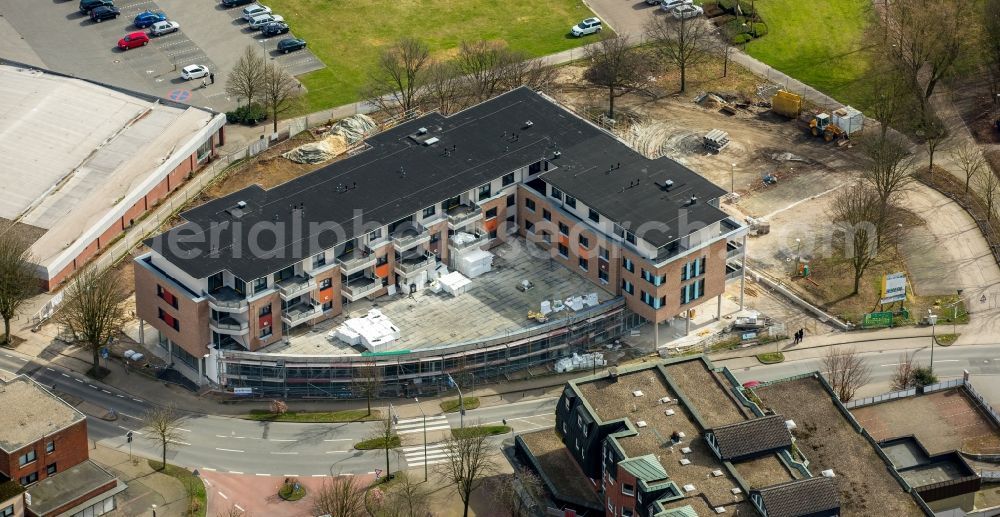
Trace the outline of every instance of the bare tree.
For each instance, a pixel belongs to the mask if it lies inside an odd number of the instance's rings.
[[[909,93],[908,85],[897,69],[890,63],[884,60],[873,60],[869,70],[864,79],[864,86],[867,91],[865,96],[868,101],[866,105],[867,109],[879,123],[880,139],[886,139],[889,128],[899,122],[907,106],[906,97]]]
[[[38,280],[35,275],[35,268],[31,262],[30,246],[31,242],[18,233],[15,223],[0,224],[0,315],[3,319],[4,325],[4,343],[10,343],[10,322],[16,315],[21,306],[38,291],[39,285]]]
[[[182,420],[182,416],[171,406],[157,406],[148,410],[143,418],[144,428],[154,441],[155,441],[161,446],[162,458],[161,470],[166,467],[166,458],[168,445],[179,440],[179,426]]]
[[[964,194],[968,194],[971,181],[979,175],[983,171],[986,166],[986,161],[976,144],[967,142],[954,149],[951,153],[952,158],[962,171],[965,179],[964,186]]]
[[[505,66],[521,56],[516,56],[504,43],[493,41],[481,41],[466,41],[461,43],[458,54],[454,61],[458,71],[458,75],[463,78],[466,89],[473,102],[479,102],[490,98],[503,91],[504,79],[503,71]]]
[[[899,361],[891,379],[891,390],[898,391],[909,389],[913,386],[914,378],[914,371],[913,356],[904,352],[900,356]]]
[[[456,488],[464,505],[463,517],[468,517],[468,512],[471,494],[483,484],[485,478],[495,473],[497,467],[490,455],[491,449],[487,435],[483,433],[472,433],[457,437],[453,436],[446,440],[443,448],[447,456],[446,460],[438,465],[437,469],[444,478]]]
[[[987,169],[984,173],[979,176],[977,182],[979,194],[983,201],[987,214],[988,221],[991,221],[998,203],[998,197],[1000,197],[1000,179],[993,170]]]
[[[700,19],[692,19],[682,18],[679,22],[670,16],[653,18],[646,28],[646,33],[658,53],[668,62],[677,67],[680,73],[680,91],[684,92],[686,88],[686,75],[689,68],[699,63],[709,55],[708,46],[712,36],[707,23]]]
[[[991,97],[994,111],[1000,109],[1000,0],[985,0],[983,8],[983,34],[985,35],[983,43],[980,47],[981,51],[984,55],[984,63],[989,81]]]
[[[336,476],[325,481],[322,487],[313,496],[313,512],[317,515],[328,515],[332,517],[355,517],[366,514],[365,500],[366,496],[366,488],[355,476]]]
[[[935,154],[946,142],[950,133],[947,127],[940,118],[935,115],[932,111],[928,110],[924,114],[921,120],[918,131],[920,135],[924,138],[926,147],[928,154],[928,174],[933,176],[934,168],[934,158]]]
[[[372,434],[371,438],[380,442],[385,453],[386,468],[385,473],[387,477],[391,475],[390,464],[390,451],[399,446],[399,440],[398,436],[395,432],[391,415],[387,414],[378,420]]]
[[[260,92],[263,103],[272,115],[273,131],[278,132],[278,115],[285,112],[293,106],[296,92],[300,89],[299,83],[280,65],[274,62],[266,62],[264,68],[263,79]]]
[[[845,239],[844,250],[845,258],[849,260],[853,269],[854,278],[852,295],[858,294],[862,277],[869,267],[875,262],[891,241],[888,235],[882,235],[893,230],[896,210],[891,205],[884,212],[877,193],[867,185],[855,184],[841,191],[832,201],[829,215],[838,230],[843,233]]]
[[[397,110],[405,113],[415,107],[417,96],[425,85],[427,69],[431,64],[429,47],[422,41],[411,37],[403,37],[381,51],[377,65],[371,72],[363,92],[364,97],[384,111]]]
[[[216,514],[217,517],[250,517],[250,515],[236,507],[235,503],[228,508],[228,509],[221,511]]]
[[[880,208],[879,220],[885,218],[890,204],[897,194],[901,192],[913,181],[912,172],[912,163],[907,145],[903,138],[890,132],[871,137],[863,141],[863,150],[866,160],[862,173],[863,180],[870,185],[878,196]]]
[[[648,57],[641,54],[639,50],[631,46],[626,37],[618,35],[604,37],[598,42],[586,47],[587,58],[589,65],[584,74],[584,78],[595,85],[606,88],[608,92],[609,103],[608,118],[613,120],[615,115],[614,108],[615,98],[631,91],[643,89],[647,86],[652,68]]]
[[[426,95],[422,96],[423,102],[428,103],[432,109],[436,109],[447,115],[465,107],[463,100],[464,93],[463,82],[459,77],[459,71],[455,62],[449,61],[435,61],[429,65],[426,74],[427,78],[425,87]]]
[[[372,399],[378,397],[382,386],[382,368],[378,366],[375,360],[370,360],[355,369],[355,375],[352,382],[356,389],[366,398],[367,404],[367,414],[372,415],[371,405]]]
[[[541,480],[530,470],[526,468],[519,468],[512,474],[506,474],[498,476],[492,479],[490,484],[494,503],[504,510],[504,515],[511,517],[529,517],[534,515],[532,505],[543,493]],[[530,501],[525,501],[521,494],[527,497]]]
[[[860,356],[855,348],[843,349],[837,347],[830,347],[823,359],[824,376],[841,402],[845,403],[851,400],[859,389],[870,381],[870,368]]]
[[[231,96],[247,100],[247,105],[252,104],[254,99],[263,93],[264,88],[267,61],[259,52],[256,45],[248,45],[228,76],[225,89],[226,93]]]
[[[128,294],[119,274],[115,270],[99,271],[92,266],[80,273],[64,295],[64,300],[57,315],[57,321],[68,328],[76,339],[80,340],[91,350],[93,359],[93,372],[95,376],[100,376],[99,357],[100,349],[120,333],[127,319],[125,307]]]
[[[382,507],[381,517],[421,517],[428,514],[429,492],[424,487],[423,483],[415,480],[405,472],[400,472]]]

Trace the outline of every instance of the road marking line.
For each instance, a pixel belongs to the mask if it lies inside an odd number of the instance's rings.
[[[65,373],[61,373],[62,376],[69,378],[71,376]]]
[[[104,389],[99,390],[107,394],[113,394],[109,391]]]
[[[326,442],[345,441],[352,441],[352,439],[348,439],[344,438],[346,439],[325,439],[322,441]]]
[[[422,423],[424,419],[421,417],[419,418],[403,419],[399,419],[396,423],[397,427],[401,425],[415,423]],[[426,421],[447,420],[447,416],[443,415],[436,415],[434,416],[427,416]]]
[[[28,359],[19,357],[16,357],[14,358],[23,362],[28,362]]]
[[[90,387],[94,389],[98,389],[97,387],[91,384],[87,384],[89,388]]]
[[[366,473],[368,474],[375,474],[375,471],[370,471],[368,472]]]
[[[141,418],[128,414],[120,412],[118,414],[123,416],[137,420],[141,420]]]
[[[80,383],[82,383],[84,382],[80,379],[73,379],[76,381]]]
[[[409,467],[416,467],[425,465],[433,465],[443,463],[449,461],[448,459],[436,459],[432,461],[408,463]]]
[[[176,430],[184,432],[191,432],[190,430],[182,428],[176,428]]]
[[[301,477],[297,474],[283,474],[283,477]]]
[[[338,450],[334,451],[328,451],[324,452],[327,454],[342,453],[350,453],[351,451],[346,450],[340,451],[342,450]]]
[[[120,394],[116,394],[116,397],[120,398],[124,398],[122,399],[126,398],[124,396]]]
[[[421,432],[425,430],[422,428],[418,428],[416,429],[411,429],[397,430],[397,434],[409,434]],[[433,426],[435,427],[427,426],[426,431],[446,430],[451,428],[450,425],[445,425],[443,426]]]
[[[208,486],[212,486],[212,484],[209,480],[205,479],[203,479],[204,483]]]
[[[295,442],[298,440],[292,439],[269,439],[269,441],[278,442]]]
[[[54,369],[50,367],[46,367],[47,370],[51,371],[55,371]]]
[[[217,470],[213,468],[203,467],[202,470],[214,472]]]
[[[296,455],[299,453],[297,452],[270,452],[270,454],[281,455]]]
[[[241,512],[245,512],[244,508],[236,504],[234,504],[234,506],[237,510]]]
[[[13,358],[14,357],[8,354],[4,354],[5,357],[9,358]]]
[[[217,491],[218,494],[223,498],[227,500],[228,500],[228,498],[225,494],[220,491]]]
[[[139,432],[141,431],[132,430],[126,427],[120,425],[116,426],[127,431],[132,432],[135,434],[139,435],[143,435],[145,433]]]
[[[343,473],[338,475],[345,476],[352,476],[355,474],[351,473]]]
[[[423,451],[425,446],[413,446],[411,447],[407,447],[401,448],[402,451],[407,452]],[[447,445],[445,444],[428,444],[426,448],[429,450],[442,449]]]
[[[132,398],[132,400],[138,402],[142,403],[144,401],[140,400],[142,399]]]
[[[228,449],[224,448],[216,448],[216,450],[230,452],[241,453],[245,453],[245,451],[241,450]]]
[[[313,475],[310,477],[327,477],[323,474],[319,474],[317,475]]]
[[[265,477],[269,477],[272,475],[268,474],[262,473],[257,473],[254,475],[259,476]]]
[[[170,443],[181,445],[189,446],[192,444],[184,442],[172,440],[168,440],[169,444]]]
[[[956,362],[960,362],[960,360],[956,360],[941,360],[935,361],[938,363]]]
[[[243,472],[239,471],[229,471],[230,474],[236,474],[240,475],[244,474]]]

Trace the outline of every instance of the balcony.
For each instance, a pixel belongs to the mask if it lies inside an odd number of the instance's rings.
[[[356,250],[346,253],[337,258],[337,262],[340,264],[342,273],[348,275],[376,265],[376,256],[370,252],[366,253],[361,250]]]
[[[309,292],[316,288],[316,283],[314,279],[300,275],[296,275],[280,282],[276,284],[278,288],[281,299],[288,300]]]
[[[430,241],[430,235],[427,229],[418,223],[407,223],[396,229],[391,235],[395,249],[400,252],[407,250],[419,245]]]
[[[248,309],[248,303],[245,295],[237,292],[229,287],[223,287],[212,292],[207,295],[209,306],[216,311],[232,313],[245,313]]]
[[[317,306],[310,303],[298,303],[283,310],[282,315],[282,321],[290,327],[295,327],[310,320],[318,314]]]
[[[741,244],[731,241],[727,241],[727,260],[737,257],[741,256],[743,252],[743,247]]]
[[[471,204],[461,204],[447,210],[448,222],[448,227],[453,230],[462,227],[467,224],[482,219],[483,215],[482,208],[473,203]]]
[[[218,320],[209,320],[209,326],[211,330],[219,334],[228,335],[246,335],[249,331],[248,323],[240,321],[230,317],[223,317]]]
[[[478,231],[475,233],[467,233],[463,232],[457,233],[449,238],[449,244],[452,249],[452,252],[459,252],[479,246],[486,242],[486,234]]]
[[[434,254],[427,252],[421,254],[405,255],[395,262],[395,270],[399,275],[407,276],[418,273],[423,270],[428,269],[436,263],[436,258]]]
[[[743,273],[742,267],[738,264],[726,264],[726,279],[729,280],[737,279],[741,277]]]
[[[375,293],[382,287],[381,280],[377,278],[366,276],[343,282],[342,293],[349,301],[353,302]]]

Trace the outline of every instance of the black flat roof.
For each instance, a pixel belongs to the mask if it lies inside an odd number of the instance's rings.
[[[260,278],[377,227],[388,224],[542,159],[550,159],[556,168],[543,173],[541,177],[614,221],[618,221],[658,247],[677,239],[677,226],[687,220],[689,232],[726,218],[725,213],[707,203],[726,192],[679,163],[666,158],[648,160],[617,139],[529,88],[519,88],[453,115],[428,114],[366,139],[369,149],[268,190],[255,185],[180,214],[187,222],[147,241],[148,245],[193,278],[204,278],[224,269],[245,280]],[[410,138],[422,127],[428,130],[422,138],[438,139],[428,146]],[[669,179],[675,183],[668,193],[658,185]],[[700,198],[696,204],[686,206],[692,195]],[[662,225],[644,231],[652,221]],[[235,209],[242,200],[246,207]]]

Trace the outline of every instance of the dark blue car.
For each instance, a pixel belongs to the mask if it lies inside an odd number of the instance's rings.
[[[167,16],[163,12],[145,11],[135,17],[134,24],[137,28],[145,28],[153,25],[154,23],[167,20]]]

